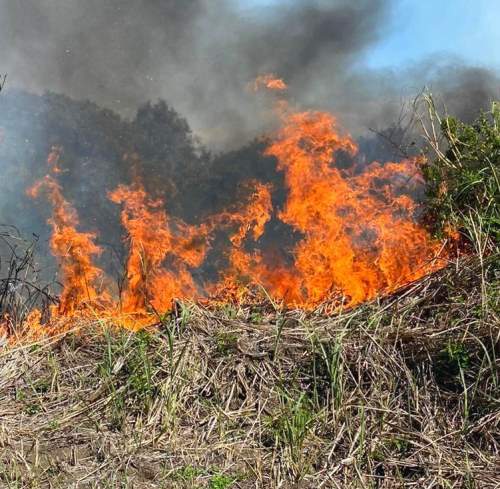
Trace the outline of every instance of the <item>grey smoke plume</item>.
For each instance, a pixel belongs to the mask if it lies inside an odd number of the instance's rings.
[[[160,97],[165,98],[211,143],[234,144],[262,128],[263,112],[252,94],[245,92],[245,87],[259,73],[274,71],[294,86],[297,97],[306,99],[322,84],[317,96],[328,95],[328,85],[338,86],[345,80],[351,64],[360,52],[376,39],[389,1],[385,0],[332,1],[298,0],[247,11],[238,10],[235,0],[88,0],[84,2],[77,0],[0,0],[0,44],[3,48],[1,69],[9,72],[10,84],[36,91],[50,90],[64,93],[76,98],[88,98],[126,114],[132,114],[139,103]]]
[[[427,84],[433,84],[446,95],[460,114],[485,105],[498,85],[498,77],[486,70],[470,70],[455,63],[438,70],[429,62],[404,73],[372,72],[356,67],[361,55],[381,36],[392,0],[309,0],[279,1],[271,6],[242,9],[234,0],[0,0],[0,69],[9,73],[9,83],[37,92],[46,91],[61,92],[76,98],[87,98],[131,116],[139,104],[149,99],[164,98],[188,119],[194,130],[209,144],[216,147],[235,147],[267,128],[268,118],[263,102],[244,89],[258,73],[273,72],[285,78],[292,88],[292,96],[300,103],[334,110],[353,134],[360,134],[369,127],[386,124],[397,115],[401,99],[413,94]]]

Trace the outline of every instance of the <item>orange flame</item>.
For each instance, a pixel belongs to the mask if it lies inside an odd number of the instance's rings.
[[[262,88],[268,89],[268,90],[280,92],[281,91],[286,91],[288,88],[287,84],[281,79],[277,77],[273,74],[264,74],[257,77],[253,83],[253,91],[257,92]]]
[[[142,185],[137,183],[130,187],[120,186],[108,196],[112,201],[123,206],[121,217],[122,223],[128,234],[129,254],[127,265],[128,286],[123,297],[122,309],[126,312],[144,312],[153,308],[158,311],[164,311],[169,309],[174,298],[196,297],[199,293],[189,269],[199,267],[204,260],[208,247],[207,226],[193,227],[168,217],[161,200],[153,200],[148,197]],[[164,269],[164,261],[169,260],[170,270]]]
[[[97,281],[103,274],[101,269],[94,265],[93,259],[101,253],[101,248],[95,244],[96,234],[78,231],[79,220],[75,209],[65,200],[60,185],[52,175],[48,175],[28,190],[28,194],[33,198],[38,197],[42,191],[46,192],[53,209],[53,214],[48,222],[52,229],[50,245],[52,253],[59,261],[62,277],[63,289],[57,314],[64,316],[73,316],[76,311],[96,302],[99,295],[97,288]],[[54,147],[50,153],[47,161],[53,173],[59,173],[58,163],[61,152],[60,147]]]
[[[340,135],[335,118],[331,114],[320,112],[304,112],[290,115],[274,141],[266,150],[266,154],[277,157],[279,170],[284,171],[289,194],[285,207],[279,214],[280,219],[303,233],[304,238],[293,250],[296,271],[300,277],[300,287],[295,283],[289,285],[289,298],[305,308],[336,296],[349,306],[367,300],[384,291],[388,291],[435,270],[437,264],[434,260],[438,247],[426,231],[414,221],[415,204],[408,195],[398,195],[398,181],[404,180],[409,186],[419,171],[417,160],[408,160],[400,163],[372,164],[356,173],[338,169],[335,165],[339,151],[355,156],[358,148],[350,137]]]
[[[278,215],[280,219],[302,233],[304,238],[291,250],[295,262],[289,268],[276,261],[271,269],[257,253],[250,257],[235,247],[232,261],[233,267],[242,271],[254,281],[263,284],[273,297],[310,310],[325,300],[351,306],[396,289],[444,266],[446,257],[438,255],[442,248],[416,220],[417,204],[410,198],[411,190],[422,184],[420,162],[416,159],[382,164],[375,162],[363,168],[339,169],[336,165],[338,155],[343,153],[354,159],[358,152],[357,146],[349,135],[342,135],[338,129],[336,119],[330,113],[314,111],[296,112],[283,100],[275,108],[282,121],[282,126],[265,152],[269,156],[274,156],[278,162],[277,169],[284,172],[288,195],[285,207]],[[257,78],[256,85],[268,86],[264,82],[275,77]]]
[[[131,186],[121,185],[109,195],[110,200],[122,206],[121,221],[127,235],[128,251],[126,285],[119,302],[113,304],[108,295],[103,295],[108,307],[100,312],[123,326],[136,328],[148,324],[150,314],[170,310],[173,299],[201,299],[207,292],[223,300],[244,300],[247,285],[260,284],[275,301],[310,310],[327,301],[335,308],[352,306],[394,290],[444,266],[446,262],[442,247],[416,219],[420,208],[410,195],[423,185],[420,159],[410,159],[399,162],[339,165],[339,157],[355,162],[359,150],[353,139],[339,129],[337,119],[327,112],[294,110],[286,101],[281,100],[274,106],[282,124],[264,153],[277,160],[277,170],[283,172],[288,195],[283,209],[273,209],[270,186],[256,181],[246,182],[251,194],[247,203],[210,217],[198,226],[187,224],[168,215],[162,200],[149,197],[139,179]],[[28,191],[33,198],[45,191],[53,207],[51,251],[60,262],[64,283],[59,310],[51,312],[56,316],[73,316],[99,300],[97,281],[105,274],[92,262],[102,251],[95,243],[95,234],[77,231],[79,223],[77,213],[64,198],[59,184],[53,175],[61,172],[59,165],[62,148],[53,147],[48,160],[52,172]],[[216,284],[202,285],[192,274],[204,264],[215,232],[220,229],[229,233],[228,268],[220,272],[220,279]],[[287,252],[289,256],[260,249],[259,244],[273,215],[302,236]],[[287,89],[286,83],[273,75],[261,75],[254,83],[254,88],[281,92]],[[120,319],[123,313],[141,316],[132,322]],[[39,323],[41,315],[35,311],[32,322]]]
[[[256,181],[251,181],[246,184],[253,190],[249,201],[243,209],[236,209],[232,212],[224,212],[212,218],[212,227],[223,226],[237,227],[229,238],[232,246],[228,255],[229,267],[222,275],[222,281],[214,286],[208,287],[213,296],[223,300],[240,301],[244,298],[246,291],[244,285],[250,279],[255,281],[256,277],[253,271],[254,266],[260,266],[262,258],[258,251],[248,252],[243,248],[249,236],[256,243],[264,233],[266,224],[271,218],[272,211],[271,190],[270,185],[265,185]]]

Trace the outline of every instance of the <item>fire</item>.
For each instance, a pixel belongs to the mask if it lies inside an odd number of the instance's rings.
[[[94,233],[78,231],[79,221],[75,210],[65,199],[57,178],[62,147],[53,147],[48,159],[50,173],[28,191],[35,198],[44,190],[53,208],[51,249],[61,266],[63,285],[59,308],[52,310],[53,317],[70,317],[84,313],[91,306],[100,305],[100,315],[126,327],[135,328],[151,323],[151,317],[169,311],[174,299],[211,300],[245,300],[246,287],[258,284],[277,303],[310,310],[327,301],[335,309],[350,307],[396,289],[446,265],[441,243],[436,241],[418,221],[419,206],[411,197],[423,184],[420,168],[422,162],[416,159],[393,162],[356,163],[358,148],[354,140],[340,129],[337,119],[328,112],[296,110],[282,99],[274,106],[282,125],[272,137],[264,154],[276,158],[278,171],[283,172],[287,194],[285,205],[280,210],[273,207],[271,186],[257,181],[246,182],[249,198],[242,204],[210,217],[199,225],[189,225],[168,215],[163,200],[149,197],[136,173],[133,185],[121,185],[109,194],[109,199],[121,207],[121,220],[128,249],[125,288],[120,294],[100,290],[98,283],[105,275],[94,262],[101,253]],[[214,283],[204,283],[195,272],[202,269],[218,232],[227,235],[226,269],[219,271],[219,279]],[[297,232],[298,239],[289,249],[271,250],[261,246],[268,224],[273,218]],[[279,94],[287,89],[286,83],[272,75],[261,75],[254,83],[254,90],[264,88]],[[32,316],[39,327],[39,313]],[[123,315],[133,316],[133,320],[122,320]]]
[[[227,226],[235,228],[233,233],[229,238],[232,246],[228,255],[229,267],[223,274],[222,279],[217,285],[208,287],[214,296],[223,300],[242,301],[247,291],[242,286],[251,279],[256,279],[252,268],[260,265],[262,259],[259,251],[249,252],[243,247],[249,238],[255,243],[261,238],[265,231],[265,227],[271,218],[273,208],[271,198],[271,186],[254,181],[247,184],[252,190],[249,201],[243,210],[236,209],[212,217],[212,228]]]
[[[329,299],[339,300],[343,304],[354,305],[372,298],[378,294],[393,290],[442,266],[442,262],[434,260],[439,247],[430,237],[427,231],[415,222],[416,205],[409,196],[401,193],[405,187],[415,186],[419,173],[418,160],[408,160],[398,163],[374,163],[364,168],[339,169],[336,162],[342,152],[352,158],[357,155],[357,146],[349,135],[341,135],[333,115],[323,112],[299,112],[286,115],[282,127],[266,151],[267,155],[276,157],[279,170],[284,171],[288,194],[286,205],[279,215],[280,219],[302,233],[304,237],[294,248],[296,278],[287,287],[286,299],[307,308]]]
[[[288,88],[287,84],[281,79],[277,77],[273,74],[264,74],[257,77],[253,83],[253,90],[256,92],[263,88],[273,91],[277,91],[278,92],[282,91],[286,91]]]
[[[52,174],[58,174],[62,172],[61,168],[59,166],[60,159],[64,149],[60,146],[56,145],[52,147],[47,159],[47,163]]]
[[[33,198],[38,197],[44,190],[52,206],[54,212],[48,222],[52,229],[50,245],[52,253],[57,259],[60,265],[63,288],[58,309],[54,314],[64,316],[71,316],[84,307],[95,303],[100,295],[97,288],[97,281],[103,274],[101,269],[94,265],[93,261],[102,251],[100,247],[95,244],[96,234],[78,231],[79,220],[76,211],[64,198],[61,187],[55,178],[50,174],[28,190],[28,194]],[[47,161],[53,173],[60,173],[58,164],[62,148],[56,147],[50,153]]]
[[[122,310],[129,313],[144,312],[153,308],[157,311],[164,311],[169,309],[174,298],[188,298],[197,296],[199,292],[190,272],[190,268],[197,268],[203,263],[208,247],[207,225],[203,225],[198,228],[190,226],[169,217],[164,209],[164,204],[160,199],[154,200],[148,197],[143,187],[139,182],[130,187],[120,186],[108,196],[112,201],[122,205],[121,222],[128,234],[129,256],[127,262],[127,284],[122,303]],[[163,267],[165,260],[169,260],[170,269]]]
[[[246,228],[242,228],[233,240],[234,247],[231,253],[231,277],[247,277],[250,282],[261,284],[275,300],[310,310],[325,301],[331,301],[340,306],[353,306],[383,293],[390,292],[443,266],[445,262],[443,257],[437,257],[441,247],[415,219],[418,207],[409,194],[420,185],[420,161],[415,159],[394,163],[373,163],[365,167],[352,167],[344,171],[335,165],[340,154],[355,158],[359,149],[350,136],[341,134],[333,115],[323,112],[296,112],[279,110],[284,124],[266,150],[266,155],[273,156],[278,160],[277,170],[284,172],[288,196],[284,209],[278,212],[278,218],[301,233],[304,237],[292,248],[293,263],[287,267],[279,258],[266,259],[265,253],[248,254],[240,248]],[[268,220],[272,208],[266,208],[262,215]],[[227,279],[224,286],[229,289]]]

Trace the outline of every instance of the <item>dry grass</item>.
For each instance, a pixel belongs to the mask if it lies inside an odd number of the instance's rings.
[[[275,311],[271,304],[214,310],[184,303],[155,330],[133,334],[100,323],[76,325],[77,330],[41,343],[0,349],[0,488],[109,488],[349,488],[499,488],[499,435],[498,322],[498,256],[485,261],[468,260],[417,283],[396,295],[337,316],[307,315],[299,311]]]

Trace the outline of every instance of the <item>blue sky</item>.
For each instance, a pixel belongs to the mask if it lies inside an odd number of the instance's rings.
[[[394,67],[403,66],[435,54],[450,54],[461,58],[470,64],[495,68],[500,71],[500,0],[395,0],[388,26],[381,26],[388,32],[379,43],[371,47],[366,54],[366,62],[373,67]],[[246,8],[260,5],[292,2],[294,0],[237,0]]]

